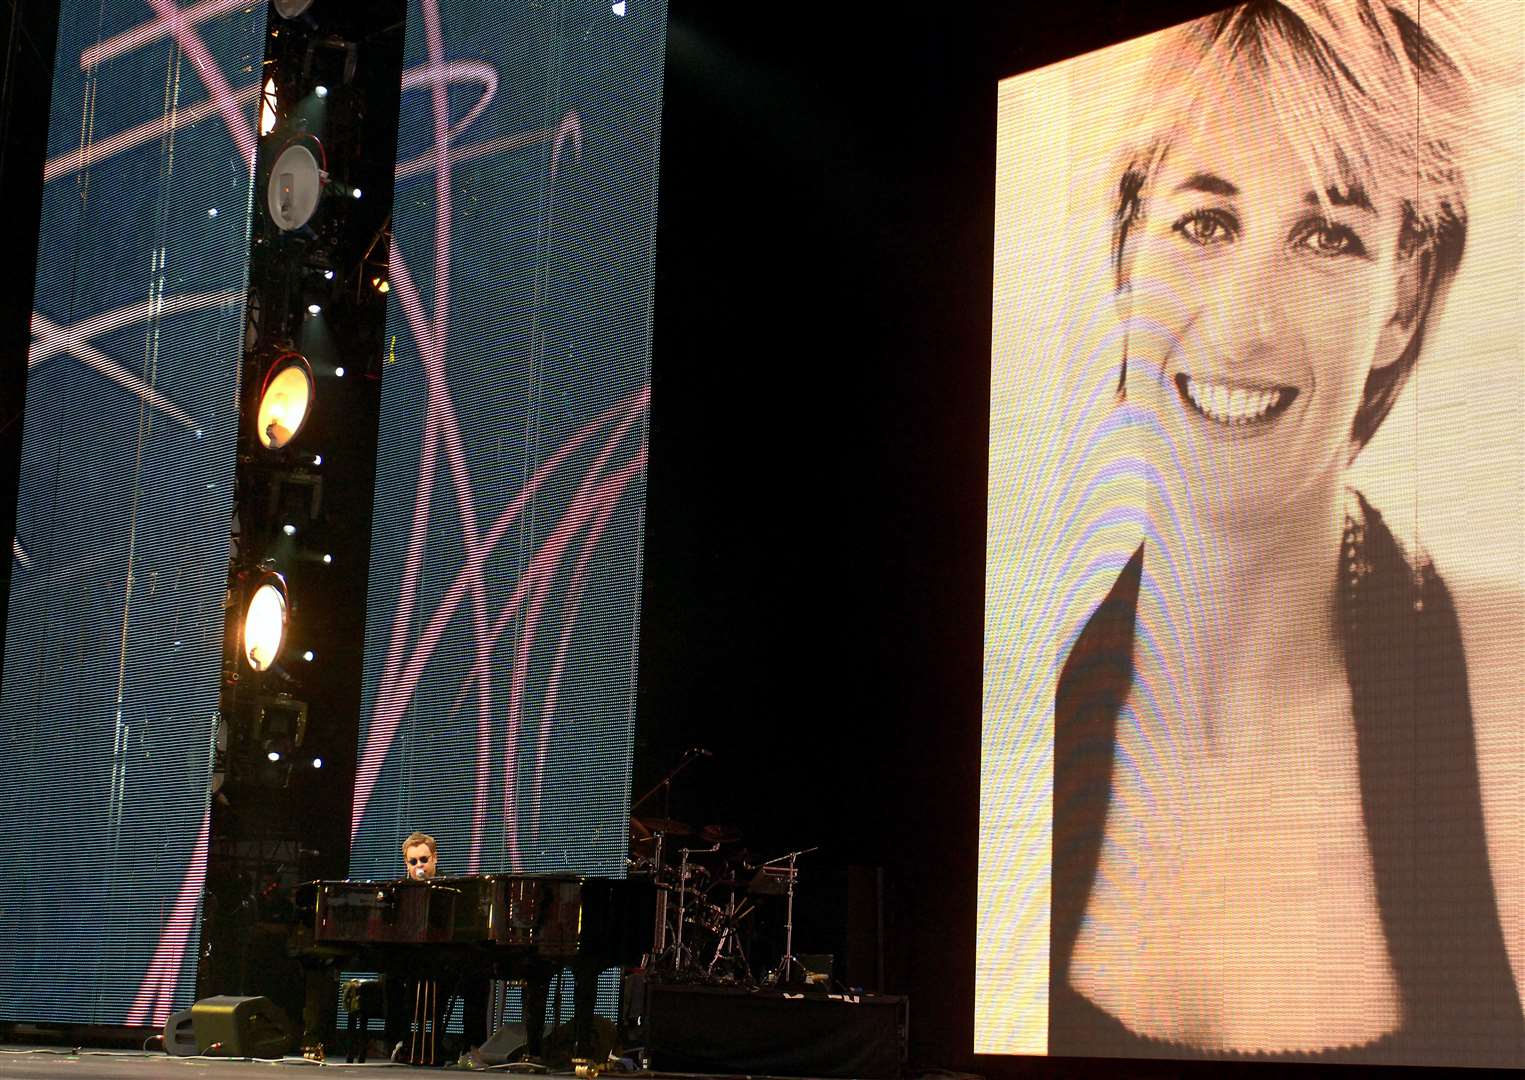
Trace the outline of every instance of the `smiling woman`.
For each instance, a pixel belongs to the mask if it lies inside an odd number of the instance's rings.
[[[1418,368],[1459,268],[1469,225],[1463,151],[1477,141],[1476,96],[1460,21],[1487,5],[1389,0],[1257,0],[1163,34],[1152,44],[1119,165],[1110,172],[1110,321],[1094,308],[1064,326],[1073,400],[1046,429],[1064,453],[1035,442],[1036,403],[1010,405],[1003,380],[1041,397],[1035,375],[1002,370],[1022,349],[1003,340],[999,283],[993,388],[981,938],[982,1008],[1000,976],[1001,877],[1012,863],[1011,760],[1012,732],[1026,684],[1004,674],[1003,648],[1026,651],[1012,631],[1051,626],[1059,637],[1052,714],[1052,842],[1047,1047],[1051,1053],[1184,1057],[1246,1054],[1420,1063],[1525,1063],[1525,1023],[1507,941],[1519,951],[1518,720],[1489,656],[1518,647],[1519,637],[1462,624],[1466,602],[1355,487],[1352,469]],[[1484,608],[1517,612],[1518,599],[1493,597]]]

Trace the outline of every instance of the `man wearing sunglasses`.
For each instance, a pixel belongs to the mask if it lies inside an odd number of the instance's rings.
[[[422,880],[434,877],[437,871],[437,844],[435,838],[422,832],[413,832],[403,843],[402,848],[405,864],[405,872],[408,877],[418,880]]]

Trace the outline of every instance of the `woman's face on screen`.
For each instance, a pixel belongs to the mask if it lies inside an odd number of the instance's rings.
[[[1397,358],[1381,356],[1396,303],[1395,253],[1400,211],[1398,202],[1357,186],[1321,183],[1285,133],[1261,91],[1240,83],[1241,93],[1206,102],[1156,170],[1142,216],[1126,237],[1125,270],[1129,284],[1129,400],[1154,412],[1170,448],[1164,464],[1167,482],[1179,486],[1176,511],[1225,523],[1263,524],[1281,519],[1305,498],[1339,483],[1350,452],[1350,432],[1370,367]]]

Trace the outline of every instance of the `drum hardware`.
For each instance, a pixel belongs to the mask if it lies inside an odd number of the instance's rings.
[[[763,863],[754,882],[778,876],[777,874],[765,875],[764,871],[777,867],[784,870],[786,889],[785,951],[778,965],[770,975],[767,981],[776,985],[788,984],[795,967],[803,974],[805,969],[793,952],[793,909],[796,883],[798,876],[796,863],[798,856],[819,850],[818,845],[781,856]]]
[[[717,842],[706,848],[680,848],[679,884],[676,945],[674,952],[673,970],[677,974],[681,969],[684,955],[683,944],[687,894],[689,890],[690,871],[688,858],[692,854],[713,854],[719,850],[720,844]]]

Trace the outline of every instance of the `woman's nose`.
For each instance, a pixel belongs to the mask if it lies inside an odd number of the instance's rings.
[[[1223,290],[1219,322],[1222,328],[1220,346],[1227,355],[1223,358],[1230,363],[1240,363],[1252,360],[1276,345],[1284,331],[1283,304],[1274,256],[1245,258],[1240,266],[1234,268],[1234,280]]]

